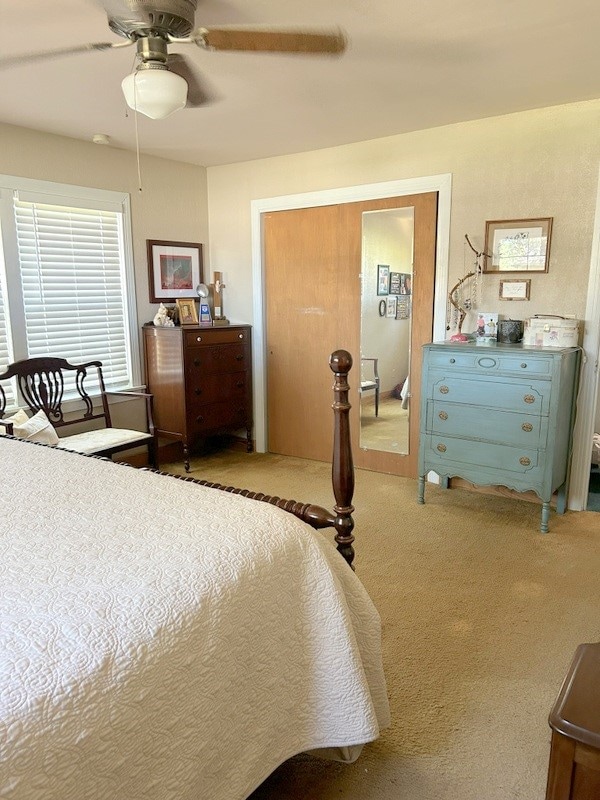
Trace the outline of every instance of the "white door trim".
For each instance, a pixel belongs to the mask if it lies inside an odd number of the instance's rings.
[[[571,484],[568,501],[568,508],[576,511],[585,510],[587,503],[593,436],[598,393],[598,366],[600,350],[600,168],[597,193],[585,319],[584,323],[585,327],[583,342],[583,361],[577,402],[578,412],[574,435]]]
[[[436,253],[436,276],[434,306],[434,339],[439,341],[445,339],[446,309],[448,279],[451,196],[451,173],[431,176],[370,184],[254,200],[251,204],[253,311],[254,406],[255,410],[255,443],[258,452],[266,452],[267,438],[265,307],[265,288],[264,284],[262,215],[268,212],[338,204],[432,192],[438,192],[437,240]]]

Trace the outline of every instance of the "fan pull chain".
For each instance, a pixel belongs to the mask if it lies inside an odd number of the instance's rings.
[[[138,179],[138,191],[142,193],[142,182],[141,169],[140,156],[139,137],[138,122],[137,99],[137,72],[134,78],[134,102],[135,108],[134,112],[135,126],[136,154],[137,171]]]

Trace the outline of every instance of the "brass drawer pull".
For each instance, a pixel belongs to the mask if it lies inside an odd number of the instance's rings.
[[[531,432],[533,429],[533,425],[530,423],[523,423],[522,426],[521,425],[523,431],[527,432]]]
[[[449,393],[449,389],[448,386],[444,385],[442,385],[439,389],[440,393],[444,394],[448,394]]]
[[[524,466],[528,466],[531,464],[531,460],[527,457],[524,456],[519,459],[519,463]]]
[[[524,369],[527,368],[527,363],[523,362],[525,363],[521,363],[520,367]]]
[[[238,381],[236,385],[238,387],[236,388],[241,388],[245,386],[245,382],[240,380],[241,381]]]
[[[239,339],[244,339],[244,335],[243,333],[239,333],[238,336]]]
[[[197,342],[202,342],[202,338],[203,337],[199,336],[195,338]]]
[[[438,444],[437,446],[437,450],[440,452],[446,452],[447,448],[446,445],[442,444]]]
[[[446,420],[448,419],[448,415],[445,411],[441,411],[438,416],[439,416],[440,419],[445,421]]]
[[[204,421],[204,417],[201,415],[200,415],[196,418],[196,422],[198,423],[202,423]]]
[[[199,365],[200,367],[201,362],[199,358],[195,358],[193,362],[194,366],[198,367]]]
[[[524,396],[524,402],[531,404],[535,402],[535,396],[529,394]]]
[[[242,361],[244,359],[244,355],[243,354],[239,354],[236,356],[236,360],[238,361]]]
[[[195,394],[198,396],[202,394],[202,389],[200,388],[196,388],[195,390]]]
[[[451,358],[450,361],[451,364],[454,364],[456,362],[455,358]]]

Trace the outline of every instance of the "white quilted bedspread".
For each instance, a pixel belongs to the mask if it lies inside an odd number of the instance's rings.
[[[327,539],[290,515],[271,506],[171,478],[2,437],[0,455],[0,797],[7,800],[234,800],[245,798],[282,760],[308,749],[352,746],[374,740],[388,721],[388,707],[381,665],[379,618],[362,585]]]

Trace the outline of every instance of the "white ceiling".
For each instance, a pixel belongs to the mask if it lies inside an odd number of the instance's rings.
[[[342,26],[351,43],[342,58],[205,52],[192,45],[170,45],[170,51],[189,54],[206,82],[220,99],[211,106],[183,110],[160,122],[139,116],[139,142],[143,153],[209,166],[327,147],[500,114],[600,97],[600,4],[593,0],[358,0],[198,0],[197,25]],[[97,133],[108,134],[116,147],[135,148],[134,114],[127,115],[119,84],[133,66],[134,47],[65,57],[0,71],[0,121],[87,140]],[[107,28],[105,13],[91,0],[0,0],[0,56],[99,41],[122,41]]]

